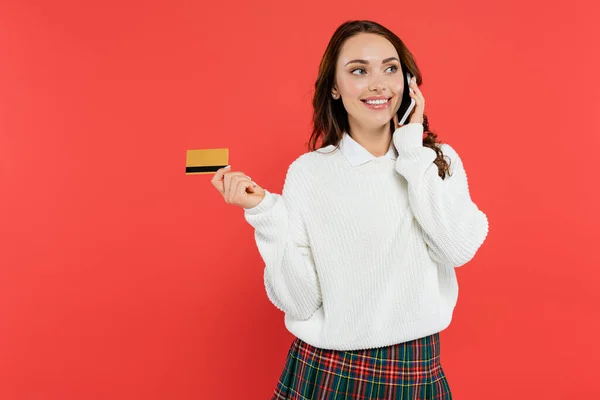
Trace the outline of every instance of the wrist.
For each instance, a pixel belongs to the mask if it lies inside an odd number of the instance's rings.
[[[422,123],[416,122],[412,122],[395,130],[393,134],[393,141],[396,148],[399,152],[420,147],[424,146],[423,145],[423,136],[424,128]]]
[[[275,197],[268,190],[264,189],[264,194],[261,200],[255,205],[244,209],[245,213],[252,215],[260,213],[269,209],[273,206],[275,202]]]

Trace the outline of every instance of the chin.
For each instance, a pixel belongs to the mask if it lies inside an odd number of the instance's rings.
[[[384,121],[374,121],[370,120],[372,121],[365,122],[362,126],[367,129],[376,131],[378,130],[382,130],[389,126],[390,122],[390,120]]]
[[[375,128],[381,128],[389,124],[392,119],[393,119],[393,115],[389,115],[383,116],[383,115],[371,120],[369,124],[371,126]]]
[[[385,113],[381,113],[378,115],[361,115],[361,118],[355,118],[355,121],[361,126],[367,129],[372,130],[376,130],[381,129],[389,125],[391,120],[393,119],[393,114]]]

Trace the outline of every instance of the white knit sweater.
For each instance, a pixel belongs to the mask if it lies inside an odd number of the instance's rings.
[[[447,144],[442,145],[443,154],[449,157],[451,175],[442,180],[434,161],[436,152],[422,145],[423,124],[411,123],[396,130],[388,154],[376,158],[346,134],[338,149],[331,145],[302,155],[289,166],[281,196],[267,191],[264,199],[255,207],[244,210],[245,219],[254,227],[257,246],[265,265],[264,280],[267,295],[271,302],[285,313],[285,326],[292,334],[315,347],[338,350],[354,350],[381,347],[412,340],[441,331],[449,325],[457,299],[458,287],[454,268],[470,262],[488,234],[488,218],[471,200],[465,170],[457,153]]]

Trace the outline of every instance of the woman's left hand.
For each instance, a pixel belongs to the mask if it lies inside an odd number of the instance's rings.
[[[425,100],[422,93],[419,88],[416,82],[416,78],[414,76],[411,81],[410,87],[411,87],[415,93],[409,92],[410,97],[415,100],[415,106],[412,111],[409,118],[409,123],[424,123],[423,115],[424,115]],[[398,124],[398,116],[396,112],[393,117],[395,129],[397,129],[402,126]]]

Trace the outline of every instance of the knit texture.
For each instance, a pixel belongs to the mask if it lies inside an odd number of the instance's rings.
[[[450,159],[450,175],[443,180],[438,176],[435,151],[422,145],[423,125],[411,122],[393,132],[393,143],[398,153],[396,161],[383,156],[353,167],[339,150],[332,145],[301,155],[289,166],[281,195],[267,191],[264,199],[256,206],[244,211],[245,219],[254,227],[256,244],[264,263],[264,282],[268,299],[285,314],[285,326],[293,335],[316,347],[337,350],[356,350],[387,346],[412,340],[440,332],[450,324],[458,293],[455,269],[471,260],[486,238],[488,231],[488,219],[471,199],[466,174],[459,156],[451,146],[442,144],[443,153]]]

